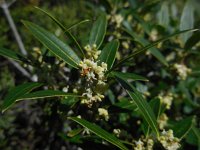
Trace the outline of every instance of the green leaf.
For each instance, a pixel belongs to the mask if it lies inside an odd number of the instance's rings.
[[[64,25],[63,26],[61,22],[60,22],[54,17],[49,13],[46,11],[38,7],[34,7],[39,10],[45,14],[53,20],[62,30],[66,30],[66,29]]]
[[[197,32],[193,34],[186,42],[184,47],[186,50],[187,51],[197,44],[200,40],[200,32]]]
[[[161,103],[159,98],[155,98],[155,99],[150,100],[149,104],[154,112],[155,115],[157,119],[158,119],[161,113]]]
[[[72,117],[68,118],[78,123],[84,127],[88,129],[95,134],[105,140],[116,146],[122,150],[128,150],[121,142],[121,141],[111,134],[106,131],[100,127],[87,121],[86,120],[74,117]]]
[[[186,141],[191,144],[194,145],[198,146],[198,150],[200,150],[200,129],[195,127],[194,124],[191,129],[186,138]]]
[[[129,95],[134,101],[143,117],[147,123],[148,123],[151,128],[156,134],[158,136],[159,136],[159,132],[157,123],[155,115],[151,107],[150,106],[140,93],[131,85],[127,82],[121,78],[116,77],[117,81],[119,82]]]
[[[83,128],[77,128],[79,129],[75,129],[71,131],[68,133],[67,132],[67,136],[72,137],[76,136],[78,134],[83,131]]]
[[[134,101],[126,99],[124,99],[119,102],[114,104],[114,106],[115,106],[125,109],[132,111],[136,111],[137,107]]]
[[[90,33],[89,42],[90,45],[96,44],[96,45],[98,49],[103,41],[104,37],[106,33],[107,23],[106,15],[105,14],[101,14],[103,15],[100,15],[94,23]]]
[[[17,101],[24,100],[24,99],[26,100],[37,99],[51,97],[63,97],[67,96],[68,98],[68,96],[71,97],[77,97],[79,96],[72,93],[66,93],[61,91],[49,90],[41,90],[43,91],[38,91],[26,94],[18,98]]]
[[[2,112],[6,111],[10,106],[11,108],[11,104],[12,106],[18,98],[24,95],[29,92],[35,88],[42,86],[42,84],[40,83],[27,83],[17,86],[9,91],[3,102],[3,104],[1,108]]]
[[[135,52],[131,54],[127,57],[123,59],[117,64],[111,69],[113,69],[118,67],[124,63],[128,61],[127,60],[131,59],[132,58],[136,55],[146,51],[147,50],[155,46],[160,43],[165,41],[173,37],[183,33],[190,32],[198,31],[198,29],[188,29],[190,30],[186,30],[180,31],[175,33],[160,39],[155,42],[148,45],[147,45],[141,49],[136,51]]]
[[[181,90],[185,97],[184,101],[185,99],[186,104],[190,105],[194,107],[200,107],[200,106],[197,102],[193,100],[192,96],[189,90],[189,89],[191,89],[186,86],[186,82],[185,81],[181,81],[181,83],[180,81],[178,86],[180,90],[180,92]]]
[[[80,59],[76,54],[70,47],[60,40],[53,34],[49,32],[35,24],[27,21],[23,21],[23,22],[25,25],[38,40],[53,53],[64,61],[71,66],[75,68],[78,68],[78,65],[80,61]]]
[[[115,41],[112,41],[106,44],[102,51],[101,52],[100,56],[99,57],[100,63],[102,62],[107,63],[107,67],[108,69],[112,68],[113,65],[115,60],[116,53],[119,47],[119,41],[117,40],[113,40]]]
[[[181,120],[174,124],[174,127],[173,125],[172,129],[174,132],[175,137],[178,137],[179,139],[183,139],[188,133],[191,129],[194,122],[194,117],[188,117],[188,118]]]
[[[23,62],[26,61],[27,63],[27,59],[20,54],[14,51],[4,48],[0,47],[0,55],[8,58],[14,59],[14,60]]]
[[[156,98],[151,100],[150,100],[149,104],[153,111],[156,117],[157,120],[162,112],[161,111],[161,104],[160,99]],[[143,131],[146,136],[147,138],[148,136],[150,131],[150,127],[146,121],[145,119],[144,122],[143,122],[141,127]]]
[[[151,48],[149,48],[150,53],[154,56],[162,63],[167,66],[168,66],[168,64],[165,58],[162,54],[157,48],[153,47]],[[137,34],[132,31],[128,30],[125,30],[126,32],[132,36],[135,40],[136,41],[138,41],[142,46],[146,46],[150,44],[147,40],[142,37],[138,36]]]
[[[80,25],[81,24],[91,21],[88,19],[84,19],[86,20],[82,20],[75,23],[66,29],[68,31]]]
[[[160,10],[158,14],[158,20],[159,24],[167,28],[168,28],[170,20],[169,9],[168,3],[167,2],[163,2]]]
[[[180,30],[192,29],[194,26],[194,11],[193,0],[188,0],[185,5],[181,16],[180,25]],[[185,33],[181,35],[181,37],[184,43],[188,40],[187,39],[191,36],[191,33]]]
[[[139,75],[132,73],[126,73],[114,71],[112,71],[111,74],[120,78],[127,79],[127,80],[130,79],[134,81],[138,81],[136,80],[143,81],[150,81],[148,79]]]
[[[67,28],[63,25],[61,25],[63,24],[59,21],[49,13],[46,11],[38,7],[34,7],[39,10],[45,14],[53,20],[63,31],[66,35],[66,36],[70,38],[70,40],[72,40],[76,45],[79,49],[83,56],[84,56],[84,53],[80,45],[77,41],[75,37],[68,31],[75,26],[76,26],[82,23],[89,21],[90,20],[84,20],[73,25],[69,28]]]

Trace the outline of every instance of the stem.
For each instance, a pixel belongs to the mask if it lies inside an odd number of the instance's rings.
[[[31,74],[27,71],[18,63],[14,61],[9,59],[9,61],[12,65],[13,63],[13,66],[19,70],[24,76],[28,78],[32,81],[34,81],[34,80],[31,76]]]
[[[7,19],[11,29],[12,29],[13,33],[19,47],[22,54],[26,56],[27,55],[27,51],[25,50],[24,45],[18,32],[14,22],[11,15],[10,14],[9,7],[14,1],[9,4],[6,3],[5,0],[3,0],[0,4],[1,8],[2,8]]]

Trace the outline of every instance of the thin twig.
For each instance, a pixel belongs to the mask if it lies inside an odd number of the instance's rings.
[[[23,68],[20,64],[14,61],[9,59],[9,62],[13,64],[13,66],[19,70],[24,76],[28,78],[32,81],[34,81],[34,80],[29,72]]]
[[[10,14],[9,7],[12,3],[13,4],[14,1],[13,0],[12,2],[8,4],[4,1],[6,0],[1,0],[0,3],[0,5],[3,10],[5,15],[12,30],[14,35],[19,47],[22,54],[26,56],[27,55],[27,51],[25,50],[24,45],[18,32],[14,22]]]

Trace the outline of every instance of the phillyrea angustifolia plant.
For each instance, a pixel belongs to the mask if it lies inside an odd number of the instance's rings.
[[[63,112],[59,109],[59,114],[69,121],[72,128],[67,135],[66,140],[73,139],[71,142],[78,143],[75,139],[83,139],[87,136],[91,136],[95,134],[95,142],[110,146],[114,145],[120,149],[124,150],[133,149],[137,150],[144,149],[152,149],[159,143],[166,149],[179,149],[181,140],[191,128],[194,121],[194,117],[190,117],[182,120],[182,122],[173,124],[172,127],[165,129],[167,116],[164,112],[171,108],[173,96],[169,93],[162,93],[157,97],[147,101],[145,95],[135,87],[134,82],[139,81],[146,82],[147,78],[132,72],[125,72],[121,69],[136,56],[150,49],[151,54],[157,58],[162,64],[167,65],[167,62],[162,54],[155,48],[158,44],[183,33],[194,31],[194,29],[184,30],[180,31],[156,40],[151,43],[139,37],[131,28],[127,23],[122,27],[124,17],[117,13],[116,9],[106,16],[105,12],[100,13],[94,22],[89,35],[87,44],[82,46],[73,35],[70,30],[89,20],[84,20],[73,25],[67,28],[49,13],[39,8],[36,8],[48,16],[61,28],[64,33],[74,44],[73,48],[59,39],[52,33],[40,26],[28,21],[22,21],[26,28],[49,50],[44,54],[49,53],[56,57],[58,63],[60,68],[67,67],[71,73],[74,69],[78,75],[78,79],[65,86],[62,90],[55,85],[48,86],[41,82],[31,82],[19,85],[9,91],[5,98],[1,109],[3,113],[17,101],[49,98],[58,100],[59,104],[63,104],[62,101],[71,106]],[[22,55],[5,48],[0,48],[0,55],[13,59],[27,65],[34,66],[33,60]],[[128,124],[129,118],[138,118],[138,126],[139,138],[135,139],[134,133],[127,133],[126,128],[126,120]],[[120,85],[126,92],[123,98],[120,94],[119,100],[108,101],[108,97],[113,96],[110,94],[112,87]],[[123,53],[120,48],[128,49],[132,42],[129,37],[133,37],[137,42],[142,43],[140,48],[123,57]],[[179,64],[175,64],[174,67],[180,75],[180,79],[185,79],[190,71],[187,67],[184,69],[186,74],[180,71],[184,67]],[[110,25],[114,25],[113,34],[107,34],[107,29]],[[122,34],[129,35],[121,41]],[[43,60],[39,60],[44,66]],[[118,98],[116,92],[114,98]],[[116,59],[118,54],[121,58]],[[121,112],[126,114],[125,118]],[[115,124],[123,124],[122,126]]]

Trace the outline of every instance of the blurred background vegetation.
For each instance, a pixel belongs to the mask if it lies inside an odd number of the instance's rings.
[[[28,20],[36,23],[44,27],[55,34],[64,41],[71,44],[69,39],[65,37],[60,28],[50,19],[42,13],[34,8],[35,5],[49,12],[64,24],[68,26],[85,19],[89,19],[92,21],[80,25],[72,30],[72,33],[84,47],[87,43],[87,39],[91,26],[92,22],[98,15],[102,11],[108,14],[120,14],[124,17],[123,24],[118,28],[114,22],[110,21],[108,29],[107,39],[115,37],[119,38],[122,43],[118,55],[118,59],[129,54],[142,45],[140,40],[136,39],[133,43],[130,38],[122,38],[128,36],[120,31],[121,26],[130,26],[136,34],[143,39],[152,42],[172,33],[180,29],[195,28],[199,28],[200,20],[200,3],[194,0],[192,4],[188,4],[189,8],[183,7],[191,1],[182,0],[178,1],[170,0],[166,1],[136,0],[123,1],[117,0],[104,1],[98,0],[50,0],[46,1],[40,0],[18,0],[9,7],[10,11],[30,58],[38,58],[37,49],[42,50],[45,54],[45,49],[27,30],[20,20]],[[170,67],[168,67],[147,52],[134,58],[131,62],[126,64],[126,67],[121,68],[122,70],[136,73],[144,76],[148,78],[150,82],[146,83],[137,82],[136,85],[138,89],[146,95],[148,100],[161,94],[173,93],[175,99],[171,110],[167,112],[168,117],[175,120],[189,116],[200,116],[199,104],[200,88],[200,69],[199,44],[189,50],[184,48],[185,42],[191,35],[186,34],[166,42],[158,46]],[[73,150],[79,147],[86,148],[87,144],[91,144],[89,149],[103,149],[88,142],[83,143],[77,139],[69,140],[65,135],[70,129],[68,122],[61,117],[59,115],[57,102],[41,101],[18,102],[12,109],[3,114],[0,114],[0,149],[5,150],[21,150],[68,149]],[[14,86],[29,80],[20,73],[7,59],[0,57],[0,105],[7,91]],[[33,69],[32,74],[41,74],[38,80],[46,83],[50,86],[56,85],[60,88],[64,87],[68,84],[59,73],[59,69],[56,65],[50,69],[47,65],[53,65],[56,61],[49,55],[46,66],[37,65],[39,69]],[[0,46],[19,51],[18,46],[2,10],[0,12]],[[182,63],[192,69],[192,74],[185,80],[180,80],[177,73],[173,67],[174,63]],[[191,132],[183,144],[183,149],[197,149],[200,140],[195,133]],[[119,118],[123,127],[130,129],[130,126],[127,127],[126,123],[134,124],[133,128],[138,130],[138,125],[133,123],[137,122],[137,116],[132,120],[122,113]],[[122,95],[118,94],[119,90],[113,85],[111,90],[106,94],[111,104]],[[181,17],[186,10],[194,9],[194,13],[190,14],[189,19]],[[76,71],[72,70],[71,74],[65,72],[65,75],[72,77],[72,80],[76,80]],[[199,119],[196,119],[196,127],[199,128]],[[68,109],[67,105],[61,109]],[[79,144],[76,147],[74,143]]]

